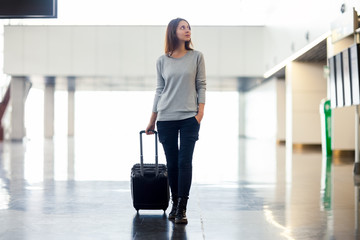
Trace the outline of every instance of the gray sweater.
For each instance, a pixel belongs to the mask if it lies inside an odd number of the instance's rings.
[[[199,103],[205,103],[206,79],[204,58],[201,52],[193,50],[187,52],[182,58],[173,58],[163,54],[157,61],[157,86],[153,106],[153,112],[158,112],[157,120],[162,121],[180,120],[192,117],[197,114]]]

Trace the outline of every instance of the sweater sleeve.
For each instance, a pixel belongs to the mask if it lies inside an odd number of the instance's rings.
[[[196,83],[196,89],[198,96],[198,103],[205,103],[206,97],[206,80],[205,63],[204,58],[202,53],[200,53],[197,60],[197,64]]]
[[[159,101],[165,85],[165,82],[162,76],[162,66],[161,59],[160,57],[157,61],[156,65],[157,73],[157,85],[154,100],[153,104],[153,108],[152,111],[154,112],[158,112],[157,107]]]

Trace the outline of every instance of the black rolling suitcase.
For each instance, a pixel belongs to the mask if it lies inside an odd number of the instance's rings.
[[[144,164],[143,159],[143,153],[142,134],[146,131],[140,131],[140,163],[134,164],[131,170],[131,189],[133,204],[134,207],[137,211],[141,209],[161,209],[165,211],[168,207],[170,194],[169,193],[169,185],[168,181],[167,168],[165,164],[158,164],[158,154],[157,137],[157,133],[158,132],[154,131],[155,139],[155,164]]]

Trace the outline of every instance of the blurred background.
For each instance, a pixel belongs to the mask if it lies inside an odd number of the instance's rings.
[[[222,0],[173,1],[71,0],[39,0],[27,5],[25,1],[19,1],[13,6],[9,0],[0,0],[0,140],[0,210],[15,209],[24,202],[35,206],[30,212],[31,218],[36,215],[37,198],[23,192],[45,191],[47,184],[78,181],[83,183],[126,182],[119,191],[129,196],[128,184],[131,166],[139,161],[139,131],[147,126],[151,113],[156,84],[156,60],[163,54],[166,26],[171,19],[178,17],[184,18],[191,24],[193,48],[204,53],[207,76],[207,96],[204,119],[201,124],[200,137],[194,155],[194,184],[211,184],[222,189],[235,189],[234,183],[252,191],[263,198],[260,208],[269,224],[285,231],[284,239],[296,239],[304,229],[322,232],[321,238],[311,237],[305,239],[356,239],[353,229],[358,230],[358,194],[357,189],[359,170],[359,41],[359,20],[360,2],[355,0],[292,0]],[[153,162],[153,138],[145,137],[145,162]],[[268,213],[281,209],[280,226]],[[0,236],[9,236],[15,231],[9,223]],[[159,162],[166,163],[162,149],[159,144]],[[299,229],[292,237],[286,227]],[[106,191],[114,185],[105,185],[101,191]],[[8,223],[11,217],[5,216],[2,221]],[[304,214],[315,211],[315,217]],[[44,218],[33,221],[47,222]],[[324,110],[325,100],[329,106]],[[238,229],[230,224],[230,229]]]

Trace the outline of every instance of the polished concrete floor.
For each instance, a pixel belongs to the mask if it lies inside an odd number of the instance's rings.
[[[351,158],[336,158],[331,165],[322,160],[320,148],[294,149],[292,154],[287,154],[286,147],[271,140],[238,139],[237,158],[213,158],[200,159],[201,153],[197,152],[194,162],[194,180],[189,201],[188,212],[189,223],[185,225],[177,225],[167,219],[168,209],[166,213],[160,210],[147,211],[141,210],[137,213],[132,206],[129,178],[131,164],[137,160],[126,161],[119,156],[109,160],[99,157],[96,149],[87,149],[96,159],[86,158],[81,160],[81,144],[74,138],[62,138],[40,142],[28,140],[21,143],[7,142],[1,143],[0,174],[0,239],[18,240],[67,239],[246,239],[342,239],[360,239],[358,206],[359,190],[354,184]],[[227,145],[219,142],[219,150]]]
[[[55,115],[55,138],[44,140],[42,136],[43,118],[37,103],[27,108],[27,138],[22,142],[0,142],[0,240],[41,240],[144,239],[239,240],[297,240],[360,239],[359,228],[359,189],[353,181],[353,157],[336,157],[331,162],[323,158],[319,147],[290,149],[272,139],[246,139],[239,137],[238,92],[209,93],[205,117],[202,123],[199,140],[195,149],[193,165],[193,183],[189,200],[187,225],[176,225],[167,219],[168,209],[165,213],[160,210],[136,212],[132,205],[130,186],[130,169],[139,159],[139,126],[145,126],[149,116],[148,112],[133,109],[151,109],[153,93],[135,92],[120,92],[121,98],[110,92],[84,97],[85,93],[79,92],[76,96],[76,125],[75,138],[66,137],[66,111],[57,105]],[[153,137],[144,137],[144,154],[146,163],[153,161]],[[165,163],[163,152],[159,145],[159,161]],[[66,105],[66,101],[61,96],[55,101]],[[27,102],[31,103],[35,97],[30,92]],[[224,107],[233,102],[231,110]]]

